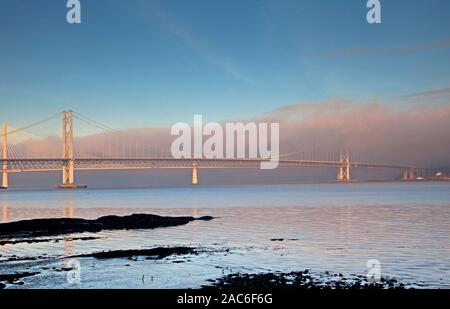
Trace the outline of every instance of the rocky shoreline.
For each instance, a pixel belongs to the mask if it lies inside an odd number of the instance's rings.
[[[193,217],[166,217],[149,214],[134,214],[127,216],[105,216],[94,220],[61,218],[24,220],[10,223],[0,224],[0,246],[24,243],[57,242],[62,238],[50,238],[54,236],[66,235],[71,233],[96,232],[104,230],[151,229],[183,225],[196,220],[212,221],[213,217],[207,216],[197,218]],[[251,274],[247,273],[232,273],[222,272],[223,277],[206,280],[205,284],[200,287],[204,289],[342,289],[402,289],[411,287],[392,278],[384,278],[374,283],[369,282],[365,276],[359,275],[353,275],[345,276],[339,273],[323,272],[313,272],[308,269],[286,273],[278,272],[272,272]],[[175,264],[189,261],[192,256],[210,252],[226,255],[230,252],[229,248],[211,250],[207,248],[184,246],[163,246],[138,249],[129,249],[104,251],[65,256],[64,259],[81,258],[92,258],[98,260],[117,259],[119,263],[123,260],[146,263],[146,260],[163,260],[173,256],[177,257]],[[9,286],[19,286],[24,284],[23,278],[38,276],[43,272],[49,271],[49,266],[44,266],[31,271],[30,266],[25,266],[26,272],[17,272],[0,274],[0,290]],[[41,263],[50,260],[46,257],[13,257],[3,262],[35,261]],[[90,235],[86,237],[75,237],[71,240],[94,240],[99,238]],[[71,270],[71,268],[54,266],[51,271],[58,272]],[[271,238],[271,242],[283,242],[285,238]],[[61,260],[58,256],[55,260]]]
[[[282,273],[278,272],[274,273],[245,274],[239,273],[235,274],[231,274],[215,280],[210,280],[211,285],[205,285],[201,288],[208,289],[265,289],[405,289],[406,285],[397,281],[397,279],[391,278],[382,278],[378,281],[374,282],[369,282],[365,276],[359,275],[353,275],[346,277],[342,274],[338,273],[324,272],[313,273],[308,269],[304,270],[287,273]]]
[[[275,272],[259,273],[255,274],[239,273],[229,274],[217,279],[209,279],[207,284],[202,285],[199,289],[251,289],[262,290],[285,289],[359,289],[409,289],[414,288],[413,284],[406,284],[401,282],[394,278],[382,278],[375,282],[369,282],[365,276],[359,275],[355,275],[345,276],[339,273],[323,272],[313,272],[308,269],[301,271],[295,271],[287,273]],[[117,258],[127,258],[139,256],[146,256],[152,259],[163,259],[172,255],[180,256],[181,255],[198,254],[200,251],[193,248],[177,247],[170,248],[157,248],[145,250],[138,250],[139,252],[128,250],[85,255],[78,257],[92,257],[100,259]],[[7,284],[14,285],[22,285],[25,283],[21,279],[34,276],[40,274],[37,272],[23,272],[25,273],[4,274],[0,276],[0,289],[5,288]],[[61,269],[67,272],[70,268]]]

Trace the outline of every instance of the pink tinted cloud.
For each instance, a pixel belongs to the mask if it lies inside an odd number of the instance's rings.
[[[428,106],[424,104],[408,108],[394,108],[383,102],[374,102],[362,103],[343,101],[330,101],[326,102],[310,102],[286,106],[251,120],[263,122],[275,121],[280,123],[280,152],[305,151],[337,152],[342,149],[348,149],[354,158],[370,162],[421,166],[426,167],[432,165],[450,165],[450,104]],[[174,137],[170,135],[170,128],[143,128],[121,132],[105,133],[76,138],[76,154],[81,157],[108,155],[113,156],[117,153],[133,156],[145,156],[163,153],[167,155]],[[15,145],[18,152],[36,156],[58,156],[60,149],[60,141],[56,136],[42,140],[31,140]]]

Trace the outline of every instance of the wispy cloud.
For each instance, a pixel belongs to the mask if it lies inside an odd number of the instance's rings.
[[[330,51],[322,53],[322,56],[335,57],[355,56],[362,55],[367,55],[371,56],[382,55],[398,54],[416,52],[426,50],[434,49],[445,48],[450,46],[450,39],[446,39],[444,40],[440,40],[428,42],[412,45],[401,45],[388,47],[376,48],[370,48],[362,47],[352,48],[340,50]]]
[[[162,27],[173,35],[185,46],[193,51],[210,65],[220,70],[233,78],[251,85],[257,85],[258,83],[247,75],[239,68],[236,65],[232,59],[222,56],[215,52],[201,39],[192,32],[189,29],[188,25],[184,24],[179,18],[168,10],[160,5],[152,4],[151,10],[148,10],[147,3],[144,4],[139,12],[136,12],[147,21],[152,23],[156,21]]]
[[[416,98],[435,97],[445,97],[450,96],[450,86],[449,88],[445,88],[435,89],[427,91],[413,93],[402,95],[401,98]]]

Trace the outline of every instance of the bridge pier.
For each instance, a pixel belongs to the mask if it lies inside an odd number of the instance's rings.
[[[4,122],[2,128],[2,160],[3,158],[2,167],[2,182],[1,189],[7,189],[9,185],[8,180],[8,164],[6,160],[7,160],[7,134],[8,126],[6,122]]]
[[[351,178],[350,177],[350,160],[348,152],[344,152],[346,153],[341,153],[339,159],[339,167],[337,177],[337,181],[340,182],[350,182]]]
[[[415,170],[412,168],[406,168],[404,171],[402,180],[409,181],[414,180],[416,179]]]
[[[198,174],[198,170],[197,163],[194,162],[192,166],[192,185],[198,185],[199,183]]]

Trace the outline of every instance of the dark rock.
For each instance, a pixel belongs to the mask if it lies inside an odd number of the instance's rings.
[[[13,262],[22,261],[32,261],[38,259],[35,257],[21,257],[13,256],[5,261],[10,262],[15,261]]]
[[[190,217],[170,217],[147,214],[135,214],[127,216],[106,216],[93,220],[70,218],[36,219],[13,222],[0,224],[0,239],[47,236],[61,235],[70,233],[97,232],[104,230],[139,229],[152,229],[162,227],[167,227],[183,225],[195,220],[212,220],[214,217],[206,216],[198,218]]]
[[[24,273],[8,274],[4,274],[0,275],[0,281],[10,283],[14,283],[18,280],[23,278],[33,276],[39,274],[37,273],[32,273],[26,272]]]
[[[73,270],[73,267],[62,267],[61,270],[63,271],[67,271],[65,272]]]
[[[177,255],[198,254],[199,251],[197,249],[188,247],[157,247],[155,248],[147,249],[125,250],[107,251],[88,254],[73,256],[71,258],[84,257],[93,257],[99,259],[123,258],[127,258],[131,259],[140,256],[147,257],[150,259],[162,259],[169,256],[173,255]]]
[[[204,216],[200,217],[194,220],[198,220],[209,221],[215,218],[211,216]]]
[[[65,239],[56,239],[52,238],[38,239],[28,238],[26,239],[12,240],[0,241],[0,246],[17,244],[22,243],[29,243],[27,244],[37,243],[54,242],[56,243],[61,241]],[[77,237],[69,239],[72,241],[82,240],[82,241],[99,239],[99,237]]]
[[[348,280],[341,274],[332,274],[329,272],[306,275],[310,271],[301,271],[286,273],[281,273],[237,274],[230,274],[224,277],[218,279],[211,285],[202,287],[204,288],[218,288],[233,289],[237,288],[266,289],[277,289],[281,288],[296,289],[401,289],[405,287],[405,284],[395,285],[389,285],[385,283],[376,283],[370,284],[364,279],[359,279],[355,276],[350,277],[353,280]],[[341,280],[336,280],[337,276]]]

